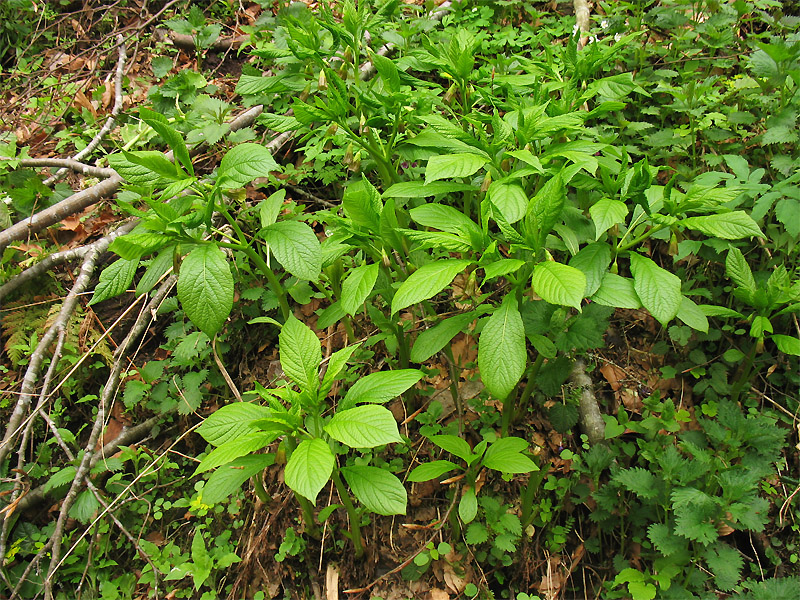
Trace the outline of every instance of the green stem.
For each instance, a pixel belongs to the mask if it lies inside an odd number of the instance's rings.
[[[240,244],[218,243],[219,246],[241,251],[244,252],[266,277],[272,290],[276,294],[284,320],[288,319],[291,313],[291,309],[288,303],[285,291],[278,278],[264,260],[254,249],[247,245]]]
[[[345,314],[342,320],[347,337],[347,344],[355,342],[355,337],[352,325],[352,321],[350,315]],[[334,302],[332,295],[321,282],[314,282],[314,286],[322,293],[332,305]]]
[[[733,385],[731,387],[731,399],[734,403],[738,402],[740,396],[743,389],[749,380],[752,374],[756,351],[758,346],[758,341],[755,340],[751,349],[746,358],[745,362],[739,372],[740,373]]]
[[[336,488],[341,501],[347,511],[350,524],[350,537],[355,549],[355,557],[360,559],[364,554],[364,549],[361,536],[360,523],[360,518],[353,504],[349,494],[342,481],[340,476],[338,467],[334,467],[332,475],[332,479]]]
[[[251,477],[251,480],[253,484],[255,493],[258,498],[262,503],[266,504],[270,503],[272,499],[266,490],[263,484],[262,478],[263,472],[259,472]]]
[[[535,498],[543,480],[547,473],[547,469],[541,469],[531,473],[523,495],[521,509],[521,521],[523,529],[532,523],[534,517],[533,510],[533,502]]]
[[[527,408],[528,403],[533,391],[536,386],[536,377],[544,360],[544,354],[539,353],[535,361],[529,368],[527,374],[527,380],[526,385],[520,398],[517,407],[516,417],[519,417],[523,411]]]
[[[449,372],[451,381],[450,386],[451,395],[457,412],[458,422],[458,427],[459,435],[463,434],[463,407],[458,387],[459,375],[457,371],[457,367],[452,350],[451,344],[445,344],[445,354],[448,360]]]
[[[639,244],[650,237],[658,231],[667,227],[667,225],[656,225],[643,234],[625,244],[618,245],[616,251],[617,253],[629,250],[630,249]]]
[[[517,396],[516,392],[517,388],[515,387],[503,401],[502,412],[501,437],[506,437],[508,434],[509,428],[513,420],[513,416],[515,411],[515,401]]]

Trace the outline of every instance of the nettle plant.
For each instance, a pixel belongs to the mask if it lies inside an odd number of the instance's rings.
[[[614,447],[596,447],[585,454],[583,471],[592,475],[596,489],[591,495],[596,503],[591,515],[602,531],[610,533],[626,529],[625,537],[642,545],[642,556],[650,562],[646,570],[622,569],[610,587],[627,589],[607,592],[609,598],[632,597],[638,600],[653,599],[658,590],[670,597],[694,597],[692,593],[703,593],[711,585],[717,590],[731,591],[741,580],[745,563],[732,539],[733,531],[762,531],[768,521],[769,501],[761,495],[761,481],[772,474],[786,435],[773,417],[757,412],[745,416],[735,403],[725,400],[718,403],[714,417],[698,417],[699,429],[681,431],[682,424],[692,419],[686,410],[677,411],[672,401],[655,396],[645,400],[645,410],[640,421],[626,421],[624,426],[640,435],[635,442],[623,442]],[[610,468],[610,480],[600,486],[600,474]]]
[[[306,530],[311,536],[318,535],[313,509],[320,492],[331,480],[349,517],[350,528],[349,535],[358,556],[364,552],[360,533],[361,515],[354,505],[351,492],[367,512],[383,515],[406,514],[407,494],[400,480],[386,469],[368,464],[368,458],[354,456],[353,451],[378,448],[403,441],[392,413],[382,405],[414,386],[424,375],[415,369],[375,372],[357,381],[333,409],[328,399],[334,382],[342,378],[347,362],[358,346],[348,346],[332,354],[321,373],[322,357],[319,340],[312,330],[291,315],[281,329],[279,337],[281,367],[293,386],[269,389],[256,385],[256,393],[268,406],[245,402],[234,403],[220,408],[205,421],[198,431],[214,448],[202,461],[195,472],[202,473],[216,468],[203,489],[201,501],[210,504],[224,499],[251,477],[262,500],[267,500],[259,473],[272,464],[285,460],[284,481],[293,491],[302,509]],[[278,449],[268,453],[257,453],[279,439]],[[334,507],[324,507],[326,520]]]

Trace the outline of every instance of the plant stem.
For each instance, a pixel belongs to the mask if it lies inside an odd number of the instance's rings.
[[[288,319],[291,313],[291,309],[288,303],[285,291],[278,278],[260,255],[252,248],[248,245],[242,244],[217,243],[220,247],[224,247],[244,252],[266,277],[271,289],[275,293],[279,303],[284,320]]]
[[[667,227],[667,225],[655,225],[650,229],[640,236],[632,240],[625,244],[618,245],[616,251],[617,253],[629,250],[631,248],[639,244],[650,237],[656,232]]]
[[[364,549],[361,536],[360,525],[360,518],[353,504],[349,494],[341,479],[338,467],[334,467],[332,478],[338,494],[348,514],[350,525],[350,536],[354,546],[356,559],[362,557],[364,553]]]
[[[513,420],[513,416],[515,411],[515,402],[517,395],[516,393],[517,389],[516,386],[503,401],[502,412],[501,437],[506,437],[510,426]]]
[[[272,499],[264,487],[262,479],[263,472],[260,472],[250,477],[254,487],[254,491],[259,500],[264,504],[268,504]]]
[[[518,402],[515,418],[518,418],[527,407],[531,396],[536,386],[536,378],[545,358],[543,354],[539,353],[533,364],[528,368],[526,385]]]
[[[450,389],[452,398],[456,408],[458,419],[458,427],[459,435],[463,434],[463,407],[458,387],[459,374],[457,371],[457,367],[452,350],[452,346],[449,343],[445,345],[445,354],[448,361],[450,380],[451,378]]]
[[[736,380],[731,387],[731,394],[730,398],[734,403],[738,402],[742,390],[749,380],[752,374],[756,351],[758,345],[757,341],[754,341],[753,345],[744,362],[739,372],[740,373]]]
[[[544,478],[547,473],[546,469],[541,469],[530,474],[528,482],[523,493],[521,509],[521,521],[523,529],[532,523],[534,517],[533,510],[533,502]]]

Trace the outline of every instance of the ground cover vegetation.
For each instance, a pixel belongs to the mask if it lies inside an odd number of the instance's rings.
[[[512,1],[150,2],[81,3],[0,3],[0,67],[4,125],[0,138],[1,408],[5,425],[0,451],[0,595],[11,598],[499,598],[682,598],[788,599],[800,597],[799,246],[800,238],[800,4],[773,0]]]

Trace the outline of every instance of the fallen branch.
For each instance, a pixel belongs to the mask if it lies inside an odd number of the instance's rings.
[[[125,224],[102,238],[90,244],[52,254],[14,277],[0,288],[0,302],[9,294],[23,285],[32,281],[51,269],[55,266],[85,257],[95,246],[103,244],[105,240],[112,241],[116,238],[129,232],[138,224],[138,219]]]
[[[147,329],[154,318],[160,305],[177,281],[177,277],[173,275],[163,282],[146,307],[143,308],[129,333],[114,353],[114,365],[105,384],[99,401],[97,414],[90,434],[85,446],[82,459],[69,490],[63,501],[52,537],[54,541],[52,545],[50,565],[45,580],[45,599],[53,599],[53,577],[59,564],[64,531],[69,512],[84,484],[84,479],[90,471],[91,458],[95,452],[96,446],[105,424],[105,420],[118,387],[123,366],[123,358],[135,340]]]
[[[580,392],[580,401],[579,410],[581,426],[588,439],[590,446],[605,442],[605,424],[594,393],[592,379],[585,373],[586,365],[583,359],[576,359],[570,374],[570,381]]]
[[[574,7],[576,19],[576,30],[581,32],[581,36],[578,43],[578,50],[580,51],[585,46],[588,39],[588,34],[590,22],[590,12],[588,0],[574,0]]]
[[[115,126],[116,118],[123,108],[123,102],[122,89],[124,69],[126,57],[126,50],[124,40],[122,35],[118,33],[117,38],[118,58],[114,82],[115,88],[115,101],[110,115],[100,130],[85,148],[71,158],[75,161],[79,161],[90,154],[98,147],[102,140]],[[54,184],[62,178],[67,173],[67,168],[62,168],[53,175],[44,181],[44,184],[49,186]],[[106,177],[110,175],[100,175]]]
[[[250,41],[250,35],[240,35],[229,37],[221,37],[216,40],[209,46],[204,48],[199,48],[202,50],[209,50],[215,52],[222,52],[238,48],[243,44]],[[193,51],[198,49],[195,38],[189,35],[181,34],[170,32],[168,39],[172,41],[173,45],[180,49],[184,50]]]
[[[65,172],[71,170],[81,174],[93,177],[111,177],[117,172],[112,169],[96,167],[83,163],[76,159],[50,158],[33,158],[29,159],[23,159],[18,161],[19,166],[26,167],[56,167],[60,168]],[[13,160],[11,159],[1,158],[0,160]]]
[[[79,212],[116,192],[124,182],[123,178],[114,171],[113,175],[93,186],[70,196],[58,203],[33,215],[28,219],[23,220],[0,233],[0,253],[12,242],[26,239],[45,228],[55,224],[68,217]],[[251,125],[263,110],[263,106],[259,105],[251,108],[240,115],[228,124],[228,133]],[[191,156],[200,153],[203,146],[197,146],[190,151]],[[164,155],[170,160],[173,160],[173,154],[171,150]]]

